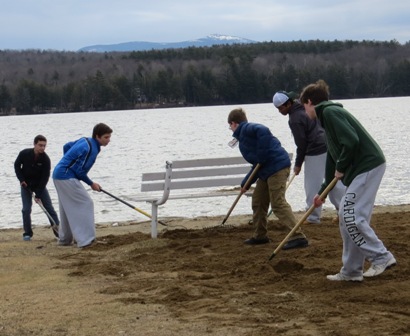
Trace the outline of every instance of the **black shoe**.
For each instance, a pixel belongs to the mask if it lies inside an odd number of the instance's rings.
[[[260,238],[253,238],[252,236],[252,238],[245,240],[244,243],[250,245],[257,245],[269,243],[270,241],[268,237]]]
[[[59,238],[59,230],[58,225],[52,225],[51,227],[54,235],[55,235],[56,238]]]
[[[287,242],[282,248],[284,250],[292,249],[297,248],[303,248],[308,246],[308,240],[305,238],[299,238]]]

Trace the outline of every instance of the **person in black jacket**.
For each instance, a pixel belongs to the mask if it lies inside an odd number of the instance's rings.
[[[273,97],[273,104],[283,116],[289,116],[289,127],[294,138],[295,145],[297,146],[296,153],[296,157],[293,171],[296,176],[301,172],[302,165],[304,164],[304,186],[306,198],[306,211],[313,205],[313,198],[316,194],[324,179],[327,153],[326,137],[325,132],[317,119],[313,120],[309,118],[304,108],[297,99],[297,94],[293,92],[277,91]],[[343,197],[345,188],[340,181],[329,194],[330,200],[338,212],[342,196]],[[320,224],[322,207],[317,207],[307,218],[307,223],[316,224]],[[339,222],[336,217],[333,222]]]
[[[50,158],[45,152],[47,140],[43,135],[37,135],[34,139],[34,148],[28,148],[21,151],[18,155],[14,165],[16,175],[20,183],[21,188],[23,227],[24,231],[23,236],[23,240],[30,241],[33,235],[31,220],[32,200],[33,192],[35,197],[35,201],[43,206],[52,219],[49,219],[51,225],[59,225],[59,219],[51,201],[49,193],[46,187],[50,176],[51,164]],[[56,237],[58,231],[53,230]]]

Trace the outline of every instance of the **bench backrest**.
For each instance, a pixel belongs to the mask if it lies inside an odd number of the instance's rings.
[[[145,192],[150,191],[160,191],[165,189],[165,180],[170,179],[169,184],[170,190],[178,189],[201,188],[227,186],[239,186],[244,177],[251,169],[251,165],[241,157],[214,158],[204,159],[186,160],[167,162],[165,172],[143,173],[142,180],[141,191]]]

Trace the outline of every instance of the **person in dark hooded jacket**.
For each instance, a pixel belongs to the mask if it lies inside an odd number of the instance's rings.
[[[322,80],[318,81],[305,87],[300,97],[301,102],[310,118],[319,120],[326,133],[328,149],[326,164],[326,174],[324,182],[314,199],[315,206],[321,206],[323,202],[319,195],[335,177],[343,182],[346,187],[345,193],[341,200],[339,212],[339,226],[343,242],[343,253],[342,257],[343,265],[339,273],[326,276],[329,281],[362,281],[364,277],[375,277],[396,264],[396,258],[387,250],[370,225],[371,217],[377,192],[386,168],[385,158],[380,147],[356,118],[345,109],[342,104],[329,101],[329,86]],[[364,264],[367,259],[371,264],[370,268],[363,273]]]
[[[325,172],[326,153],[327,151],[325,132],[317,119],[309,119],[304,108],[297,99],[297,94],[293,92],[277,91],[273,97],[273,104],[283,116],[289,116],[289,124],[296,146],[297,146],[295,163],[293,171],[296,176],[300,173],[303,163],[304,165],[304,184],[306,200],[306,211],[312,206],[314,197],[324,178]],[[344,193],[344,185],[339,181],[329,194],[329,199],[334,206],[338,211],[341,198]],[[322,207],[317,207],[307,218],[307,223],[316,224],[320,224]],[[334,218],[333,222],[338,224],[338,218]]]
[[[285,193],[287,180],[289,176],[291,162],[288,154],[279,141],[265,125],[248,122],[245,111],[240,108],[232,110],[229,114],[228,119],[229,128],[233,131],[233,137],[239,141],[239,148],[244,159],[252,164],[253,168],[241,182],[242,192],[245,192],[244,187],[256,166],[261,165],[251,183],[257,182],[252,197],[253,221],[255,225],[255,231],[253,237],[245,241],[245,244],[255,245],[268,243],[269,239],[267,236],[267,214],[270,205],[275,215],[280,221],[291,229],[296,225],[296,220],[291,207],[286,200]],[[300,227],[283,247],[283,249],[289,249],[309,246],[308,242]]]

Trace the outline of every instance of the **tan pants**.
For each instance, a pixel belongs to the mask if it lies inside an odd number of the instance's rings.
[[[295,226],[297,222],[290,205],[286,200],[285,193],[287,180],[289,176],[290,168],[286,168],[269,177],[267,181],[258,180],[252,197],[253,223],[256,225],[254,237],[258,239],[266,237],[267,233],[267,215],[269,208],[269,204],[271,205],[273,212],[280,222],[288,226],[290,230]],[[291,238],[290,240],[305,237],[300,227]]]

